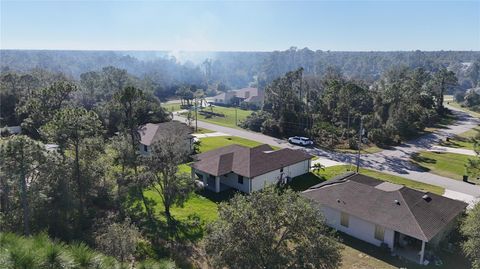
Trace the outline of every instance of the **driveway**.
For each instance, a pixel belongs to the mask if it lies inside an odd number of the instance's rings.
[[[464,112],[452,107],[448,107],[456,114],[458,121],[442,129],[405,143],[399,146],[373,154],[362,154],[360,163],[361,167],[368,168],[390,174],[404,177],[412,180],[439,186],[451,191],[465,194],[474,198],[480,196],[480,186],[474,185],[423,171],[410,162],[410,157],[413,153],[424,150],[429,150],[437,144],[440,139],[467,131],[479,125],[480,121]],[[336,163],[340,164],[345,163],[356,164],[356,154],[343,153],[330,151],[318,148],[305,148],[292,145],[284,140],[245,130],[226,127],[206,122],[198,121],[198,126],[204,128],[215,131],[245,138],[283,148],[292,148],[305,150],[311,154],[319,157],[319,162],[322,163],[322,160],[330,165]],[[186,122],[186,119],[175,114],[173,119]]]

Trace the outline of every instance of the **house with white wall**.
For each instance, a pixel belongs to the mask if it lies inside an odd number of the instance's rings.
[[[305,174],[309,172],[312,156],[301,150],[285,149],[275,150],[270,146],[265,144],[251,148],[235,144],[203,153],[194,156],[195,161],[191,164],[192,170],[192,176],[196,179],[201,180],[206,188],[215,192],[219,192],[231,188],[236,189],[245,193],[250,193],[262,189],[266,186],[279,183],[286,183],[290,179]]]
[[[448,235],[458,222],[458,218],[462,215],[467,207],[466,203],[428,192],[423,192],[356,173],[348,173],[310,188],[301,194],[306,197],[321,208],[327,224],[337,230],[377,246],[382,246],[389,249],[393,253],[421,264],[428,263],[429,256]]]
[[[249,88],[244,88],[230,91],[221,93],[215,96],[207,98],[208,101],[215,104],[230,105],[232,104],[233,98],[237,98],[239,102],[244,102],[259,105],[263,104],[265,93],[263,89],[247,87]]]
[[[138,131],[140,138],[139,151],[141,155],[148,155],[151,150],[152,144],[159,139],[162,135],[175,135],[176,130],[185,129],[185,132],[188,134],[184,142],[184,146],[189,148],[190,151],[193,151],[194,137],[190,134],[194,131],[184,123],[177,121],[168,121],[170,122],[156,123],[148,123],[144,125],[140,126]]]

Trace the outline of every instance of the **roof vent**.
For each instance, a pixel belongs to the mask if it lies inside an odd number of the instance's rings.
[[[341,202],[340,199],[337,199],[337,203],[340,203]]]
[[[395,204],[400,205],[400,201],[396,199],[394,200]]]
[[[428,202],[431,201],[431,197],[427,194],[426,194],[422,196],[422,200],[423,199]]]

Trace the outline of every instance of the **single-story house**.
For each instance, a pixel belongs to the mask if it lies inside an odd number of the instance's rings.
[[[426,249],[433,251],[446,237],[458,222],[458,218],[462,215],[467,207],[466,203],[428,192],[419,191],[400,185],[394,184],[356,173],[348,173],[314,186],[301,194],[306,197],[321,208],[327,224],[337,230],[377,246],[388,248],[393,253],[424,265],[429,258]]]
[[[255,191],[263,189],[265,186],[278,183],[285,183],[291,178],[305,174],[309,172],[311,160],[312,156],[301,150],[295,150],[287,148],[278,150],[273,150],[271,146],[264,144],[251,148],[235,144],[203,153],[194,156],[195,162],[191,164],[192,170],[192,177],[196,177],[203,181],[204,186],[208,189],[218,192],[231,188],[236,189],[245,193],[251,193]]]
[[[231,103],[232,98],[236,97],[235,96],[235,93],[232,91],[228,91],[230,92],[224,92],[212,97],[207,98],[208,101],[212,103],[217,104],[230,105]]]
[[[263,103],[264,99],[264,91],[263,89],[253,88],[244,88],[236,90],[235,91],[235,96],[241,100],[243,102],[245,102],[259,105]]]
[[[188,147],[190,151],[193,151],[194,137],[190,134],[194,131],[184,123],[177,121],[168,121],[170,122],[156,123],[148,123],[144,125],[139,128],[140,141],[139,150],[140,154],[147,155],[151,150],[151,145],[159,138],[164,135],[175,135],[175,130],[179,130],[179,128],[185,129],[188,134],[185,140],[185,147]]]
[[[245,102],[260,105],[264,102],[264,90],[256,88],[243,88],[241,89],[235,90],[222,93],[215,96],[207,98],[208,101],[216,104],[231,105],[233,98],[237,98],[241,102]]]

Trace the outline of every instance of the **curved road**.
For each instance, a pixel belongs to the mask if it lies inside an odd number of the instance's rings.
[[[390,174],[404,177],[413,180],[443,187],[448,192],[468,196],[463,200],[470,200],[480,197],[480,186],[478,186],[423,171],[409,161],[411,154],[423,150],[428,150],[435,146],[440,139],[467,131],[479,125],[480,120],[472,117],[466,113],[455,108],[449,107],[457,116],[457,121],[451,125],[398,146],[378,153],[361,155],[361,167],[369,168]],[[304,148],[292,145],[284,140],[245,130],[221,126],[206,122],[198,121],[198,127],[237,136],[283,148],[287,147],[307,150],[311,154],[319,157],[322,164],[327,164],[356,163],[356,155],[354,154],[335,152],[317,148]],[[186,119],[175,114],[174,119],[185,123]]]

